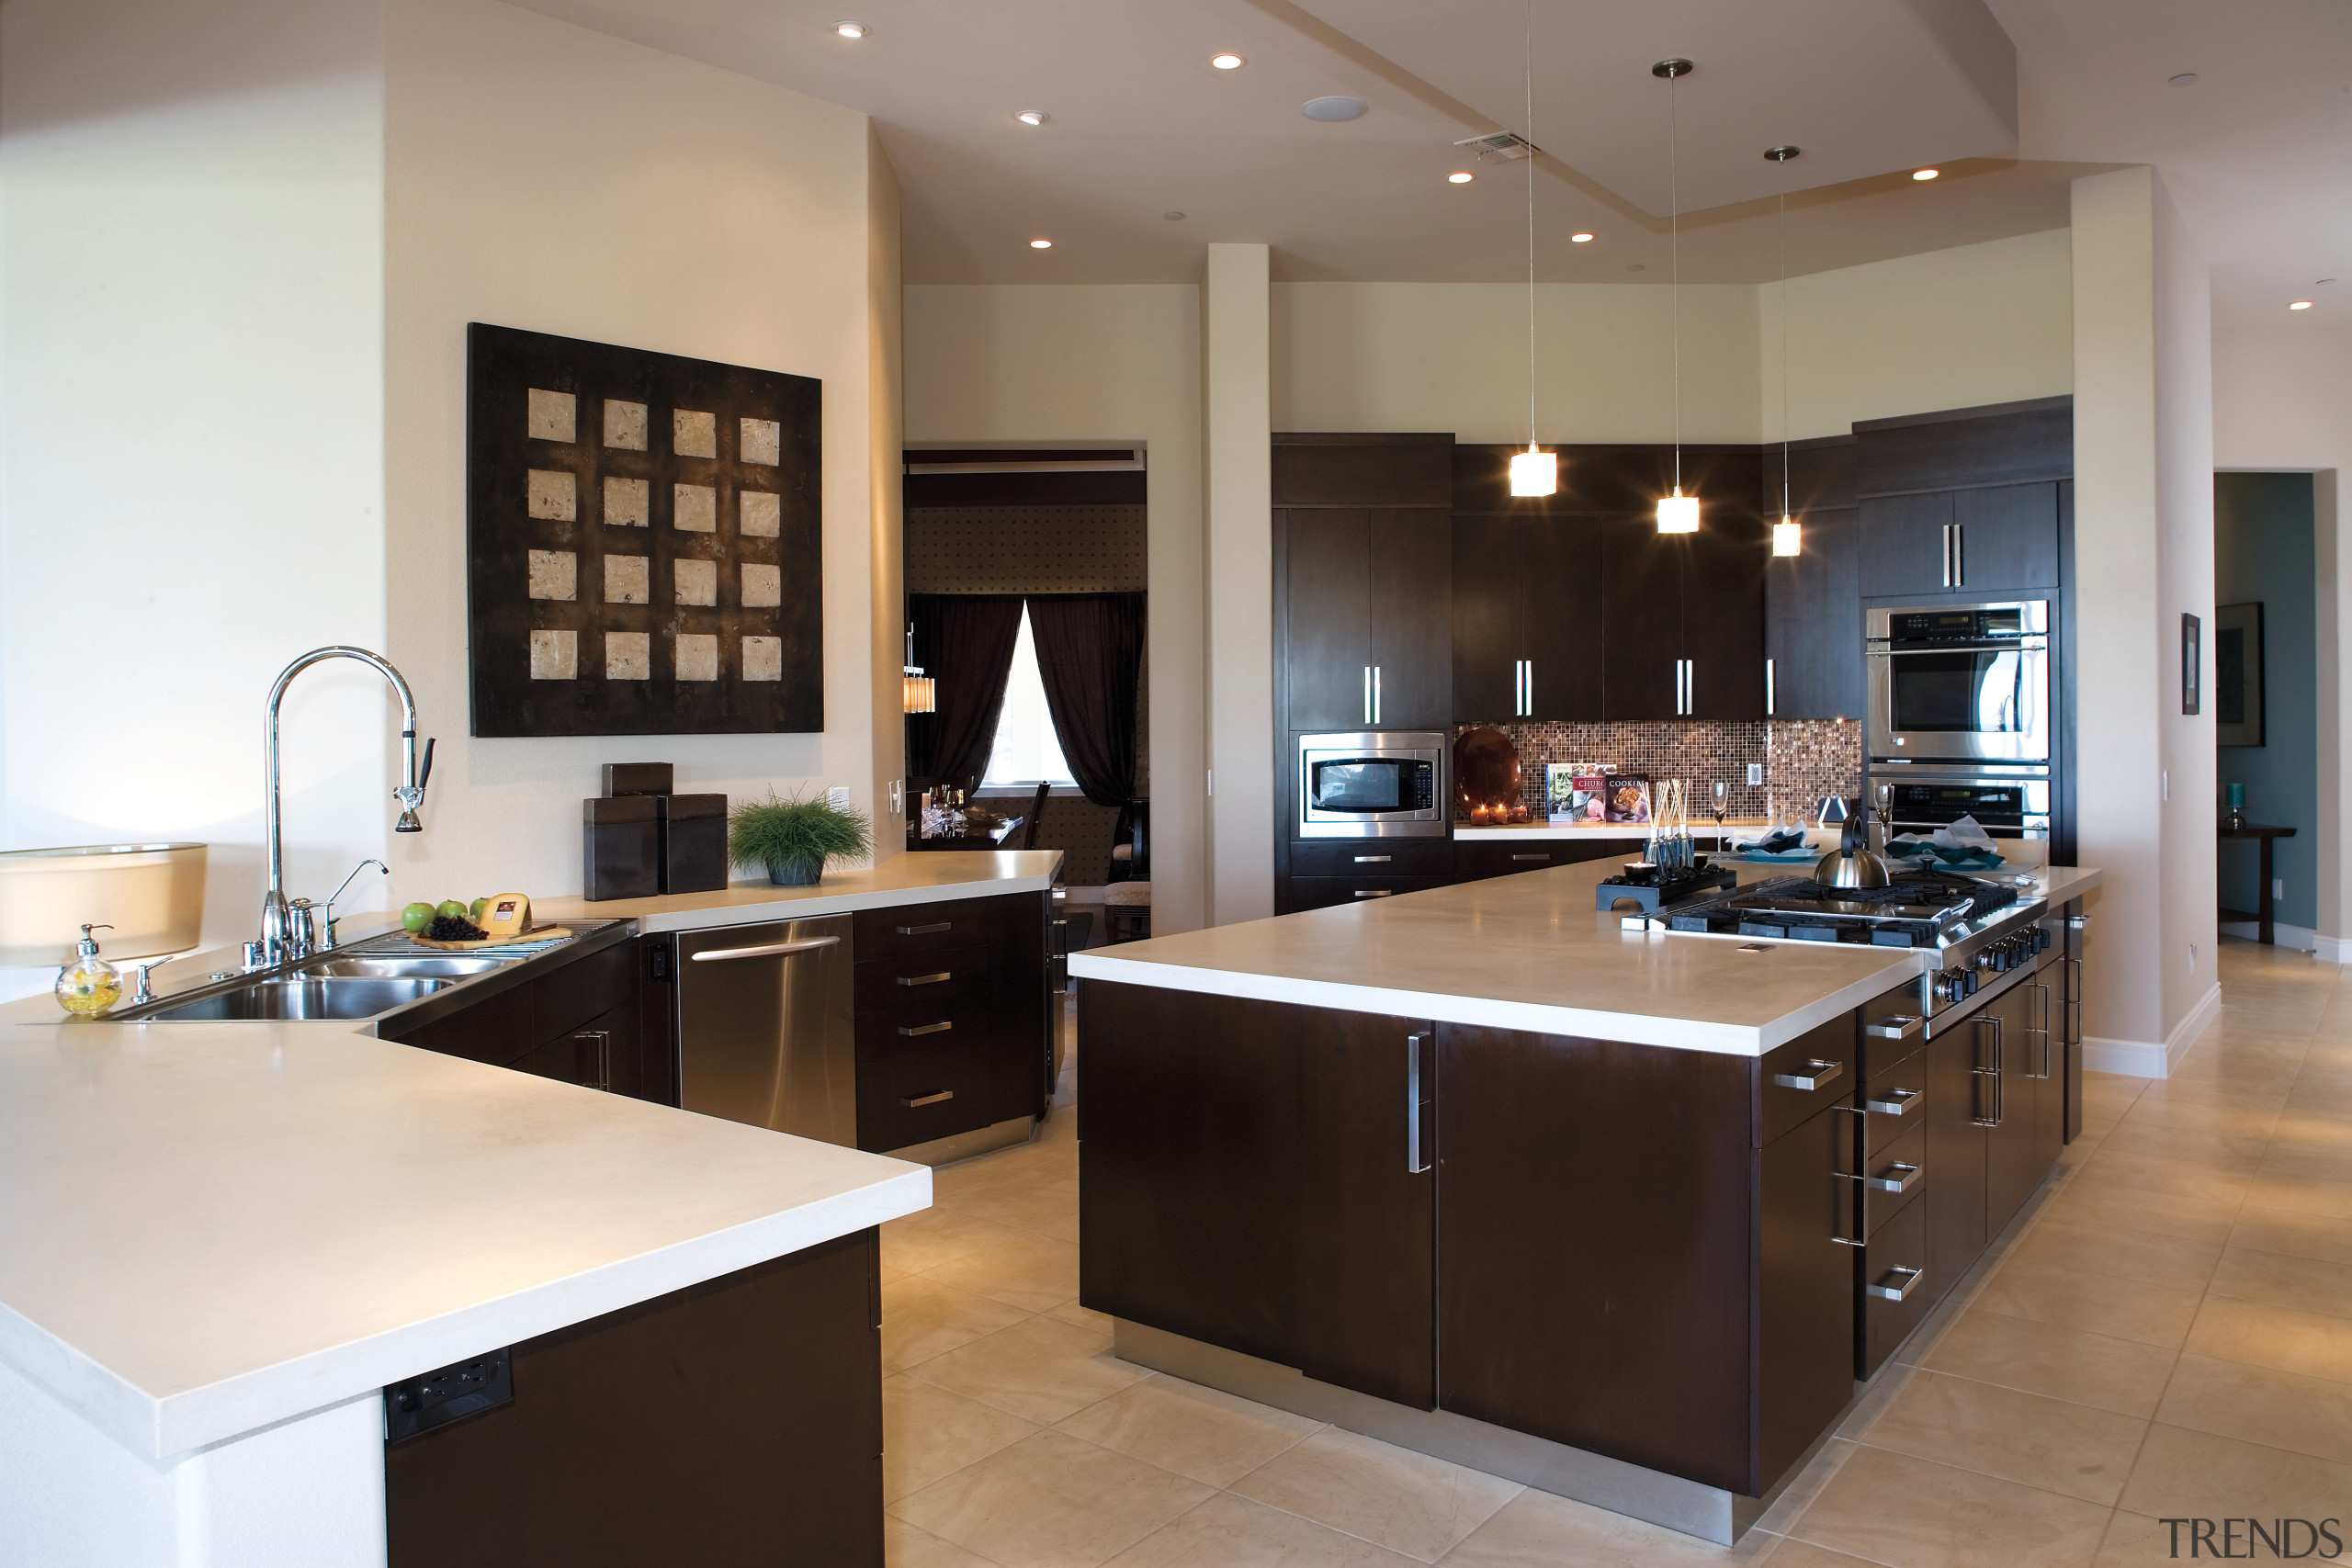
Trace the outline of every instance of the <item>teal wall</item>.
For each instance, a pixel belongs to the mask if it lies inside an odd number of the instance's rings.
[[[2281,923],[2316,928],[2317,802],[2314,501],[2312,478],[2301,474],[2225,473],[2215,476],[2216,604],[2257,601],[2264,606],[2267,743],[2264,747],[2218,747],[2218,781],[2244,783],[2248,818],[2260,824],[2294,827],[2298,835],[2277,842],[2275,874],[2285,886],[2275,915]],[[2257,845],[2250,841],[2223,841],[2221,850],[2221,901],[2224,908],[2251,911],[2257,906]],[[2206,629],[2209,671],[2214,632]]]

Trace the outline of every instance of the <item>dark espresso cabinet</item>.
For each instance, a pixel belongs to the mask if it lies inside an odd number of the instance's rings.
[[[1597,721],[1604,716],[1603,663],[1593,655],[1606,602],[1598,542],[1589,524],[1530,512],[1507,514],[1455,513],[1453,541],[1453,713],[1463,719],[1526,719],[1565,722]]]
[[[1858,423],[1855,430],[1861,531],[1860,592],[1867,599],[1983,597],[2058,590],[2062,580],[2061,483],[2073,475],[2072,399],[2059,398]]]
[[[1781,450],[1766,450],[1764,514],[1776,519],[1784,508],[1799,524],[1799,551],[1793,556],[1772,555],[1767,567],[1767,717],[1796,719],[1859,719],[1863,712],[1865,687],[1860,570],[1861,527],[1857,499],[1857,443],[1848,436],[1793,445],[1785,455],[1788,471],[1783,484]]]
[[[1770,532],[1751,509],[1709,507],[1697,535],[1659,535],[1651,517],[1613,518],[1604,526],[1606,604],[1602,620],[1603,708],[1610,721],[1685,718],[1728,720],[1763,718],[1765,697],[1765,587]]]
[[[599,934],[578,946],[469,985],[452,995],[448,1009],[414,1008],[382,1021],[379,1034],[402,1043],[659,1103],[674,1103],[674,1047],[666,1009],[648,1002],[668,995],[662,941]]]

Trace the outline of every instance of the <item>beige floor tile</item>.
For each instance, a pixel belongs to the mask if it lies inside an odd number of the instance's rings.
[[[1228,1493],[1219,1493],[1112,1560],[1113,1568],[1413,1568],[1418,1561],[1299,1517]]]
[[[939,1386],[895,1374],[883,1382],[885,1501],[901,1497],[1037,1430],[1035,1424]]]
[[[2352,1385],[2249,1364],[2184,1354],[2166,1390],[2158,1418],[2166,1424],[2277,1447],[2340,1462],[2352,1463]]]
[[[2253,1176],[2251,1170],[2233,1170],[2172,1156],[2146,1157],[2107,1148],[2075,1182],[2075,1190],[2118,1188],[2136,1196],[2155,1196],[2232,1204],[2242,1200]]]
[[[2151,1232],[2219,1243],[2226,1239],[2241,1203],[2234,1200],[2219,1201],[2138,1194],[2115,1187],[2086,1187],[2077,1179],[2070,1181],[2049,1206],[2050,1218],[2091,1227]]]
[[[1056,1422],[1146,1377],[1146,1371],[1117,1360],[1109,1352],[1109,1336],[1039,1315],[1030,1318],[917,1365],[907,1373],[1045,1425]]]
[[[2158,1423],[2152,1427],[2123,1495],[2123,1507],[2147,1517],[2333,1517],[2342,1514],[2346,1498],[2352,1495],[2352,1466],[2272,1447]]]
[[[1971,1303],[1978,1310],[2177,1349],[2186,1338],[2201,1300],[2198,1292],[2071,1270],[2032,1259],[2003,1265]]]
[[[2241,1209],[2229,1244],[2273,1253],[2339,1263],[2352,1263],[2352,1220],[2249,1203]]]
[[[938,1200],[942,1205],[980,1216],[1013,1228],[1032,1232],[1073,1244],[1079,1240],[1079,1185],[1076,1179],[1039,1173],[1007,1179],[972,1194]]]
[[[1924,1370],[1907,1382],[1888,1407],[1858,1437],[1866,1443],[2111,1506],[2120,1494],[2148,1423],[2143,1418]]]
[[[1031,1312],[1042,1312],[1076,1298],[1080,1288],[1079,1250],[1076,1243],[1000,1226],[1006,1233],[1002,1238],[926,1270],[931,1278]]]
[[[882,1286],[882,1357],[885,1367],[897,1371],[1022,1320],[1029,1314],[1001,1302],[954,1287],[927,1275],[910,1275]]]
[[[1790,1526],[1813,1502],[1850,1456],[1859,1450],[1858,1445],[1841,1438],[1833,1438],[1816,1452],[1812,1460],[1782,1486],[1781,1494],[1755,1522],[1752,1529],[1784,1537]]]
[[[1773,1553],[1779,1538],[1753,1529],[1736,1546],[1725,1547],[1532,1488],[1521,1492],[1442,1560],[1446,1568],[1555,1568],[1566,1563],[1580,1568],[1711,1568],[1714,1565],[1750,1565],[1781,1559]]]
[[[881,1228],[881,1263],[909,1274],[922,1272],[973,1252],[1017,1238],[1020,1233],[978,1217],[936,1207],[886,1223]]]
[[[1114,1320],[1110,1315],[1086,1307],[1076,1301],[1069,1301],[1050,1309],[1046,1315],[1084,1327],[1108,1334],[1112,1331]]]
[[[2280,1140],[2273,1138],[2259,1167],[2263,1171],[2340,1182],[2352,1181],[2352,1149],[2298,1140]]]
[[[2352,1317],[2352,1266],[2244,1247],[2230,1247],[2224,1254],[2207,1287],[2210,1293],[2339,1316]]]
[[[1515,1483],[1347,1432],[1329,1428],[1291,1448],[1232,1486],[1232,1491],[1425,1561],[1435,1562],[1522,1489]]]
[[[2352,1319],[2215,1295],[2207,1299],[2182,1348],[2200,1355],[2262,1365],[2352,1383]]]
[[[1793,1537],[1894,1568],[2077,1568],[2090,1562],[2104,1531],[2108,1508],[2007,1481],[1871,1447],[1860,1447],[1790,1529]]]
[[[891,1505],[891,1511],[931,1533],[1012,1568],[1094,1568],[1211,1495],[1208,1488],[1060,1433],[1042,1430]]]
[[[1920,1361],[1926,1369],[2144,1418],[2153,1415],[2161,1401],[2177,1353],[2172,1349],[1981,1311],[1968,1311]]]
[[[2159,1562],[2167,1566],[2184,1560],[2192,1544],[2187,1530],[2181,1532],[2178,1542],[2179,1556],[2173,1555],[2173,1529],[2154,1517],[2120,1511],[2112,1517],[2094,1568],[2154,1568]]]
[[[2339,1218],[2352,1218],[2352,1182],[2329,1179],[2276,1168],[2267,1157],[2245,1194],[2248,1202]]]
[[[1876,1568],[1867,1562],[1810,1542],[1790,1539],[1781,1539],[1768,1559],[1774,1568]]]
[[[886,1514],[884,1524],[886,1568],[992,1568],[986,1560],[932,1535],[906,1522]]]
[[[1321,1423],[1217,1391],[1163,1376],[1155,1376],[1124,1389],[1059,1422],[1057,1429],[1213,1486],[1224,1487],[1321,1428]]]
[[[934,1203],[955,1207],[961,1199],[1009,1189],[1018,1189],[1039,1180],[1066,1174],[1062,1156],[1034,1143],[1001,1149],[934,1171]]]
[[[2209,1276],[2222,1251],[2222,1242],[2109,1224],[2094,1225],[2075,1222],[2062,1210],[2054,1210],[2011,1247],[2010,1259],[2059,1263],[2075,1270],[2188,1289],[2197,1288]]]

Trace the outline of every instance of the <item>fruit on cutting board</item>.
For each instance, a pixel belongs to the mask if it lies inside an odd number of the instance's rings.
[[[454,899],[444,900],[437,908],[436,914],[441,917],[464,919],[469,918],[469,908],[463,902]]]
[[[485,938],[486,932],[468,919],[460,908],[457,915],[441,914],[435,917],[422,934],[435,941],[480,941]]]
[[[401,922],[405,930],[412,933],[423,931],[434,919],[438,912],[433,904],[422,902],[413,902],[405,906],[401,913]]]
[[[484,909],[491,903],[488,897],[478,897],[473,899],[466,911],[469,919],[478,924],[481,921]]]

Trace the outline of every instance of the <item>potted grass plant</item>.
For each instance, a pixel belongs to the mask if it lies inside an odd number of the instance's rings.
[[[744,868],[765,868],[771,885],[781,886],[814,886],[828,862],[863,857],[871,848],[870,824],[863,813],[833,807],[821,796],[776,797],[772,792],[766,800],[743,802],[729,813],[729,851],[731,863]]]

